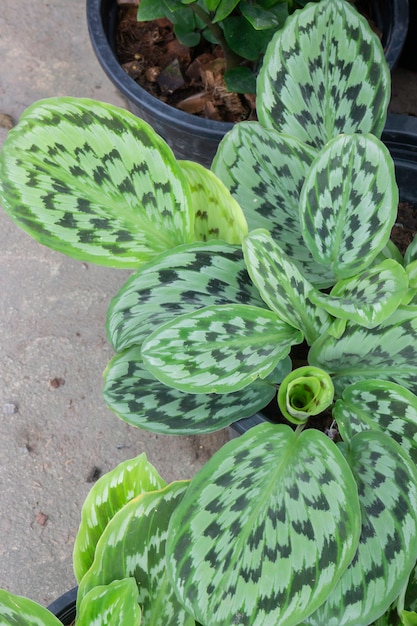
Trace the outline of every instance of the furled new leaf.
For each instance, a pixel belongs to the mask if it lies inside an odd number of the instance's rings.
[[[151,262],[140,267],[136,274],[132,275],[112,301],[107,314],[107,333],[109,341],[117,352],[133,345],[141,345],[144,340],[155,328],[177,316],[213,304],[225,304],[234,302],[263,307],[263,303],[247,272],[241,248],[221,242],[186,244],[161,255]]]
[[[83,599],[77,611],[77,626],[92,626],[95,624],[102,626],[120,626],[124,625],[135,626],[139,626],[141,622],[141,612],[138,602],[138,591],[136,582],[134,578],[127,578],[122,580],[116,580],[106,585],[97,586],[90,590]]]
[[[213,239],[219,239],[232,244],[240,244],[248,231],[246,219],[241,208],[225,186],[212,172],[201,165],[190,161],[180,161],[179,164],[189,184],[191,191],[191,205],[193,209],[195,218],[195,241],[207,241]]]
[[[212,170],[225,184],[244,211],[250,231],[264,227],[280,245],[284,251],[300,268],[307,279],[316,287],[327,287],[334,283],[334,276],[328,269],[315,262],[301,234],[299,207],[300,194],[303,184],[317,151],[296,139],[262,127],[258,122],[241,122],[233,127],[220,144],[212,165]]]
[[[395,381],[417,395],[417,307],[413,306],[404,307],[400,306],[385,322],[373,329],[368,329],[352,324],[347,324],[346,329],[338,339],[326,334],[317,340],[310,349],[308,356],[309,363],[322,368],[333,375],[333,380],[336,390],[339,396],[345,387],[352,383],[365,379],[377,379]]]
[[[387,108],[390,96],[390,73],[379,40],[366,21],[349,2],[342,0],[326,0],[325,2],[313,3],[289,17],[284,28],[273,37],[267,49],[258,79],[258,91],[262,96],[257,103],[258,117],[262,124],[298,138],[307,143],[319,148],[341,133],[372,133],[379,137],[385,124]]]
[[[398,190],[395,179],[394,163],[386,147],[373,135],[341,135],[332,140],[319,152],[308,173],[302,189],[300,200],[300,217],[303,236],[307,245],[316,261],[332,269],[337,278],[346,278],[366,269],[388,242],[398,209]]]
[[[299,343],[304,339],[302,333],[281,320],[275,312],[248,305],[233,304],[209,306],[192,313],[180,316],[155,330],[145,341],[142,347],[142,355],[145,367],[161,382],[176,389],[193,393],[227,393],[237,391],[259,378],[265,378],[289,352],[292,345]]]
[[[194,620],[188,616],[178,601],[167,577],[165,551],[168,524],[170,517],[182,498],[188,483],[184,481],[173,483],[159,491],[145,493],[127,503],[110,521],[97,545],[95,559],[90,569],[80,582],[77,599],[77,609],[89,591],[100,585],[107,585],[116,580],[134,577],[137,584],[137,601],[142,610],[142,626],[194,626]]]
[[[322,335],[330,325],[331,320],[329,315],[322,307],[313,305],[309,298],[309,294],[312,290],[312,286],[304,277],[296,265],[282,250],[278,244],[267,231],[257,230],[251,232],[244,241],[243,246],[245,261],[250,275],[266,304],[279,315],[279,317],[290,325],[301,330],[309,344]]]
[[[140,347],[135,346],[113,357],[105,370],[103,396],[106,403],[121,419],[134,426],[150,431],[163,434],[194,434],[198,428],[199,433],[212,432],[228,426],[237,420],[249,417],[266,406],[272,399],[276,393],[275,385],[287,374],[287,359],[281,360],[273,372],[274,378],[271,382],[258,379],[239,391],[225,394],[206,393],[190,394],[167,386],[158,380],[144,367]]]
[[[323,605],[305,622],[312,626],[367,626],[384,613],[403,589],[416,562],[417,544],[417,471],[414,463],[395,441],[383,433],[374,431],[357,434],[346,449],[346,456],[357,482],[361,507],[362,527],[357,554]]]
[[[400,385],[389,381],[373,380],[362,380],[344,389],[341,398],[337,400],[333,409],[333,416],[337,421],[338,427],[344,441],[349,441],[355,434],[368,430],[377,430],[388,434],[401,445],[417,465],[417,396]]]
[[[13,594],[0,588],[0,626],[62,626],[61,621],[45,608],[37,603],[27,598]]]
[[[144,453],[135,458],[122,462],[117,467],[100,478],[94,485],[85,499],[81,513],[81,520],[74,546],[73,559],[74,571],[78,584],[93,562],[97,543],[108,523],[121,508],[134,497],[146,492],[160,489],[166,485],[165,481],[161,478],[155,468],[148,461]]]
[[[194,228],[188,184],[170,149],[151,127],[134,115],[111,105],[90,100],[66,97],[40,101],[28,108],[15,128],[9,133],[0,157],[0,199],[7,212],[16,223],[43,244],[73,257],[108,266],[134,268],[162,251],[193,240]]]
[[[372,328],[380,324],[391,315],[402,302],[408,291],[408,278],[405,269],[397,262],[391,259],[387,259],[380,264],[367,269],[360,275],[339,281],[333,288],[329,294],[323,293],[316,290],[309,293],[309,298],[312,302],[326,310],[330,314],[338,318],[351,321],[368,328]]]
[[[295,432],[286,425],[262,424],[251,429],[241,437],[230,442],[217,452],[195,477],[170,522],[167,546],[167,560],[170,576],[185,607],[192,612],[198,622],[212,626],[231,624],[250,626],[292,626],[297,625],[323,602],[354,556],[360,533],[360,513],[355,481],[346,461],[331,440],[317,430]]]

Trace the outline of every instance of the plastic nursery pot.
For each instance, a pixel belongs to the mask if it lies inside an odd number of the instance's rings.
[[[157,99],[141,87],[123,70],[115,55],[115,47],[117,16],[117,0],[87,0],[87,21],[91,42],[97,58],[108,77],[127,100],[129,107],[132,112],[146,121],[166,140],[173,150],[177,158],[195,161],[206,166],[210,166],[218,145],[226,132],[231,129],[232,123],[214,121],[198,117],[179,110]],[[408,24],[408,0],[368,0],[377,28],[382,34],[382,40],[387,60],[391,68],[396,64],[405,40]]]
[[[399,188],[399,197],[401,202],[408,202],[417,209],[417,118],[412,116],[397,114],[389,114],[387,118],[387,122],[381,138],[388,148],[393,158],[395,166],[397,183]],[[261,411],[253,416],[236,422],[231,427],[234,434],[242,434],[254,426],[266,421],[273,421],[270,416],[270,412],[268,412],[268,417]],[[280,414],[277,403],[273,409],[273,413]]]
[[[64,626],[70,626],[74,622],[76,615],[76,600],[78,587],[74,587],[74,588],[62,595],[48,606],[48,610],[52,613],[61,621]]]

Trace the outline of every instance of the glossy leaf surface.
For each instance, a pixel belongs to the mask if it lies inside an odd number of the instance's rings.
[[[276,393],[275,383],[280,382],[281,378],[280,368],[282,368],[282,377],[286,375],[288,363],[286,359],[279,362],[277,368],[273,371],[274,377],[271,383],[259,379],[236,392],[223,394],[207,393],[190,394],[167,386],[159,381],[144,367],[140,347],[135,346],[113,357],[105,370],[103,395],[106,403],[121,419],[134,426],[157,433],[166,434],[195,434],[196,430],[200,433],[212,432],[228,426],[237,420],[249,417],[265,407],[272,399]]]
[[[77,626],[92,626],[96,624],[102,626],[120,626],[125,624],[131,626],[139,626],[141,623],[141,612],[138,602],[138,589],[134,578],[128,578],[121,580],[117,580],[107,585],[103,585],[95,587],[84,597],[77,612]]]
[[[95,559],[92,566],[80,583],[77,600],[78,607],[89,591],[100,585],[106,585],[114,581],[134,576],[137,584],[137,601],[142,610],[142,626],[194,626],[194,621],[187,616],[177,600],[172,587],[167,579],[165,553],[168,522],[173,512],[182,498],[187,485],[187,482],[176,482],[159,491],[148,492],[128,502],[112,519],[107,526],[97,546]]]
[[[272,127],[319,148],[341,133],[372,133],[379,137],[385,124],[386,110],[390,96],[390,72],[385,60],[382,46],[366,21],[351,4],[342,0],[329,0],[325,2],[313,3],[289,17],[284,28],[276,34],[269,44],[258,79],[257,91],[263,95],[257,104],[258,118],[265,127]]]
[[[85,499],[81,513],[81,520],[74,546],[73,559],[74,571],[78,584],[93,562],[97,543],[109,522],[120,509],[133,498],[145,492],[161,489],[166,483],[147,459],[144,453],[135,458],[122,462],[113,470],[107,473],[96,482]]]
[[[187,182],[170,149],[151,127],[134,115],[111,105],[85,99],[54,98],[36,103],[26,110],[19,123],[9,134],[0,157],[0,198],[5,209],[16,223],[43,244],[75,258],[116,267],[135,267],[162,251],[193,240],[193,219]]]
[[[145,366],[158,380],[177,389],[193,393],[225,393],[237,391],[259,378],[265,378],[290,351],[291,345],[299,343],[303,340],[302,333],[281,320],[274,312],[254,306],[234,304],[228,305],[209,306],[187,315],[183,315],[160,327],[146,339],[142,347],[142,355]]]
[[[263,307],[263,303],[247,272],[241,248],[220,242],[200,243],[182,246],[161,255],[150,263],[142,266],[131,277],[113,299],[107,312],[107,333],[109,341],[115,350],[120,351],[133,345],[141,345],[145,338],[159,326],[179,315],[194,311],[205,306],[215,304],[225,304],[233,302]]]
[[[415,564],[417,548],[417,475],[415,464],[397,443],[383,433],[365,432],[353,438],[346,456],[356,479],[361,506],[362,528],[357,554],[324,604],[305,622],[313,626],[367,626],[387,610],[403,589]]]
[[[0,588],[0,626],[62,626],[61,622],[51,613],[47,609],[35,602],[27,598],[13,594]]]
[[[167,550],[170,579],[175,582],[179,596],[199,622],[212,626],[235,624],[250,626],[292,626],[297,624],[322,603],[355,554],[360,532],[360,513],[355,481],[345,460],[335,445],[322,433],[313,429],[298,433],[283,425],[261,424],[219,450],[194,478],[181,503],[171,519]]]
[[[394,165],[387,149],[380,141],[371,135],[342,135],[329,142],[316,157],[308,173],[302,189],[300,200],[300,211],[302,231],[306,243],[316,261],[332,269],[337,278],[346,278],[366,269],[388,242],[398,209],[398,190],[395,179]]]

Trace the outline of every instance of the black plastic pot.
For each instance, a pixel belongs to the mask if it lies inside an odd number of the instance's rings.
[[[382,135],[382,139],[388,148],[394,161],[395,166],[397,183],[399,188],[400,202],[409,202],[417,208],[417,117],[398,114],[390,114],[387,118],[387,122]],[[266,421],[274,421],[261,412],[253,416],[236,422],[231,427],[236,434],[242,434],[254,426]]]
[[[138,85],[121,67],[115,55],[115,45],[117,10],[117,0],[87,0],[87,21],[91,42],[97,58],[106,74],[127,100],[131,111],[149,123],[169,144],[178,158],[196,161],[209,167],[219,142],[227,131],[233,127],[231,123],[211,121],[183,112],[160,101]],[[369,0],[377,27],[383,33],[382,40],[387,60],[391,68],[395,65],[401,52],[407,32],[408,20],[408,0]]]
[[[61,596],[47,607],[49,611],[55,615],[60,620],[64,626],[70,626],[74,621],[76,614],[76,600],[78,587],[75,587]]]

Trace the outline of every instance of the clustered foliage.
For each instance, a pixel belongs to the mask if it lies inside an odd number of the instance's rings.
[[[417,558],[417,241],[402,256],[389,237],[399,206],[394,164],[380,138],[385,122],[391,80],[380,44],[363,18],[344,0],[313,3],[292,15],[268,46],[257,87],[259,122],[238,123],[221,143],[210,171],[195,163],[176,160],[166,144],[142,121],[107,104],[69,98],[48,99],[30,107],[7,140],[0,160],[1,200],[13,219],[42,243],[79,259],[136,270],[108,307],[107,334],[115,353],[104,374],[105,402],[126,422],[155,432],[177,434],[211,432],[257,412],[276,398],[286,419],[261,423],[220,449],[190,482],[166,485],[143,457],[126,463],[96,485],[84,507],[74,558],[79,589],[77,626],[96,615],[105,623],[262,626],[409,626],[417,622],[416,564]],[[326,407],[331,412],[342,441],[336,442],[311,424]],[[295,345],[306,347],[305,363],[298,369],[291,359]]]

